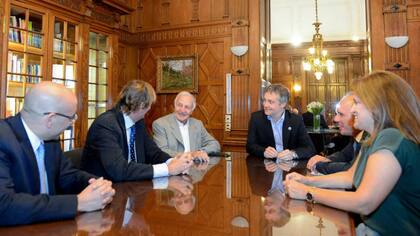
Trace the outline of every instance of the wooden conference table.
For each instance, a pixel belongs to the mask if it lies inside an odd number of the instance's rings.
[[[160,179],[154,183],[150,181],[129,182],[113,184],[117,192],[112,204],[102,211],[82,214],[72,220],[43,223],[14,227],[0,227],[0,235],[118,235],[242,235],[354,235],[354,228],[353,221],[348,213],[317,204],[309,204],[304,201],[292,200],[281,193],[280,178],[284,178],[286,171],[279,170],[275,173],[267,172],[264,167],[264,162],[261,158],[247,157],[247,153],[232,153],[227,157],[212,157],[209,166],[198,166],[190,169],[190,175],[176,176]],[[305,172],[304,163],[291,163],[280,166],[286,170],[292,167],[291,171]],[[169,183],[167,189],[153,189],[159,186],[166,186],[165,182]],[[182,192],[192,192],[192,194],[182,194]]]

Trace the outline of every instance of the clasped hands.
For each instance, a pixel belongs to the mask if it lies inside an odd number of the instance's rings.
[[[295,172],[286,175],[284,182],[283,180],[283,184],[286,194],[290,197],[294,199],[298,199],[302,200],[306,199],[306,194],[310,191],[311,187],[309,185],[308,187],[309,181],[307,177]]]
[[[288,161],[293,159],[295,155],[295,152],[288,149],[286,149],[280,152],[277,152],[276,149],[270,146],[266,148],[264,152],[264,157],[267,158],[279,158],[283,160]]]
[[[81,193],[77,195],[77,210],[80,212],[87,212],[102,209],[112,201],[116,191],[112,187],[112,181],[106,180],[102,177],[101,177],[97,179],[92,178],[88,180],[89,184]]]

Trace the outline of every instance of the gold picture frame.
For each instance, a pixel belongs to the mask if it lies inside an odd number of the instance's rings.
[[[159,57],[157,61],[157,93],[177,93],[181,91],[188,91],[192,93],[198,93],[198,76],[197,55],[184,55],[182,56],[177,56]]]

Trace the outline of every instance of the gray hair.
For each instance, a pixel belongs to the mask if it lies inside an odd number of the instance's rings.
[[[264,94],[269,93],[274,93],[279,96],[279,101],[281,104],[286,103],[286,105],[289,101],[290,95],[289,89],[284,86],[280,84],[274,84],[270,85],[264,89]]]
[[[192,103],[193,107],[192,110],[194,110],[196,106],[196,99],[194,95],[187,91],[182,91],[180,92],[179,92],[175,98],[174,102],[174,106],[176,106],[176,104],[179,98],[183,96],[188,96],[192,97],[192,101],[193,105]]]

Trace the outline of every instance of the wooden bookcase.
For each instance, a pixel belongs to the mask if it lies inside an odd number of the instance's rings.
[[[73,9],[79,5],[72,3],[62,3],[70,6],[49,3],[47,0],[7,0],[1,2],[4,25],[4,31],[0,34],[2,47],[0,71],[1,76],[0,83],[0,119],[17,114],[22,108],[24,96],[27,90],[40,81],[51,81],[62,84],[73,91],[78,99],[78,120],[61,135],[62,147],[64,151],[82,146],[89,126],[98,115],[110,108],[112,100],[110,85],[117,72],[112,64],[114,58],[118,58],[118,33],[111,24],[97,20],[97,16],[88,16],[84,13]],[[102,8],[101,12],[95,14],[105,14],[104,11],[111,11]],[[86,6],[79,9],[87,9]]]
[[[7,73],[6,112],[5,116],[15,115],[22,108],[23,98],[28,88],[41,81],[46,78],[45,71],[46,45],[45,34],[47,25],[46,24],[47,14],[39,9],[30,8],[22,4],[10,5],[8,22],[9,28],[8,33],[7,62]]]

